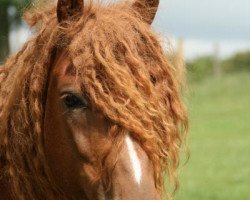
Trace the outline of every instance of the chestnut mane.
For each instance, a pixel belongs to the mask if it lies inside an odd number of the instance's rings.
[[[63,49],[67,51],[84,90],[88,95],[94,107],[99,110],[116,125],[130,132],[132,137],[139,142],[148,155],[153,165],[156,186],[161,192],[163,188],[164,171],[168,174],[174,186],[178,186],[178,179],[176,173],[179,161],[179,150],[185,136],[187,127],[187,115],[186,110],[181,100],[177,82],[173,68],[168,61],[160,44],[158,37],[151,29],[131,7],[124,3],[106,6],[90,3],[85,8],[83,16],[76,22],[63,27],[58,25],[55,5],[39,6],[27,12],[25,16],[28,23],[36,30],[35,34],[16,55],[11,56],[4,65],[0,67],[0,177],[7,178],[11,186],[14,199],[65,199],[62,193],[51,180],[43,148],[43,121],[46,97],[48,77],[56,49]]]

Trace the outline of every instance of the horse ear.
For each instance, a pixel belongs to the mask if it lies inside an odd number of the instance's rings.
[[[155,17],[156,13],[158,9],[159,4],[159,0],[136,0],[136,1],[133,5],[133,7],[142,17],[148,24],[151,24],[153,21]]]
[[[58,0],[57,7],[57,14],[58,22],[60,23],[64,21],[67,21],[72,20],[79,19],[83,13],[84,4],[83,0]]]

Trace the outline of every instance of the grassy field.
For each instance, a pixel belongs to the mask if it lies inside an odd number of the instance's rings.
[[[188,99],[189,103],[190,123],[190,129],[189,144],[191,157],[186,165],[182,166],[180,171],[181,183],[181,187],[176,196],[176,200],[250,200],[250,74],[244,73],[238,73],[240,74],[226,75],[219,79],[209,78],[199,83],[193,84],[189,86],[189,95]]]

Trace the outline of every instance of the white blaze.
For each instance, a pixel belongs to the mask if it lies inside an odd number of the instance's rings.
[[[132,166],[132,168],[134,172],[134,176],[137,183],[140,184],[142,173],[140,162],[138,156],[136,152],[132,141],[130,137],[128,136],[127,135],[125,140],[127,145],[128,151],[128,152]]]

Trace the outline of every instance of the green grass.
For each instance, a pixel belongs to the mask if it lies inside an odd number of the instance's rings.
[[[190,125],[189,141],[188,142],[190,150],[190,158],[187,164],[181,167],[180,174],[181,187],[176,196],[176,200],[250,200],[250,74],[244,73],[225,75],[220,79],[209,78],[199,83],[189,85],[190,92],[188,99],[189,103]]]

